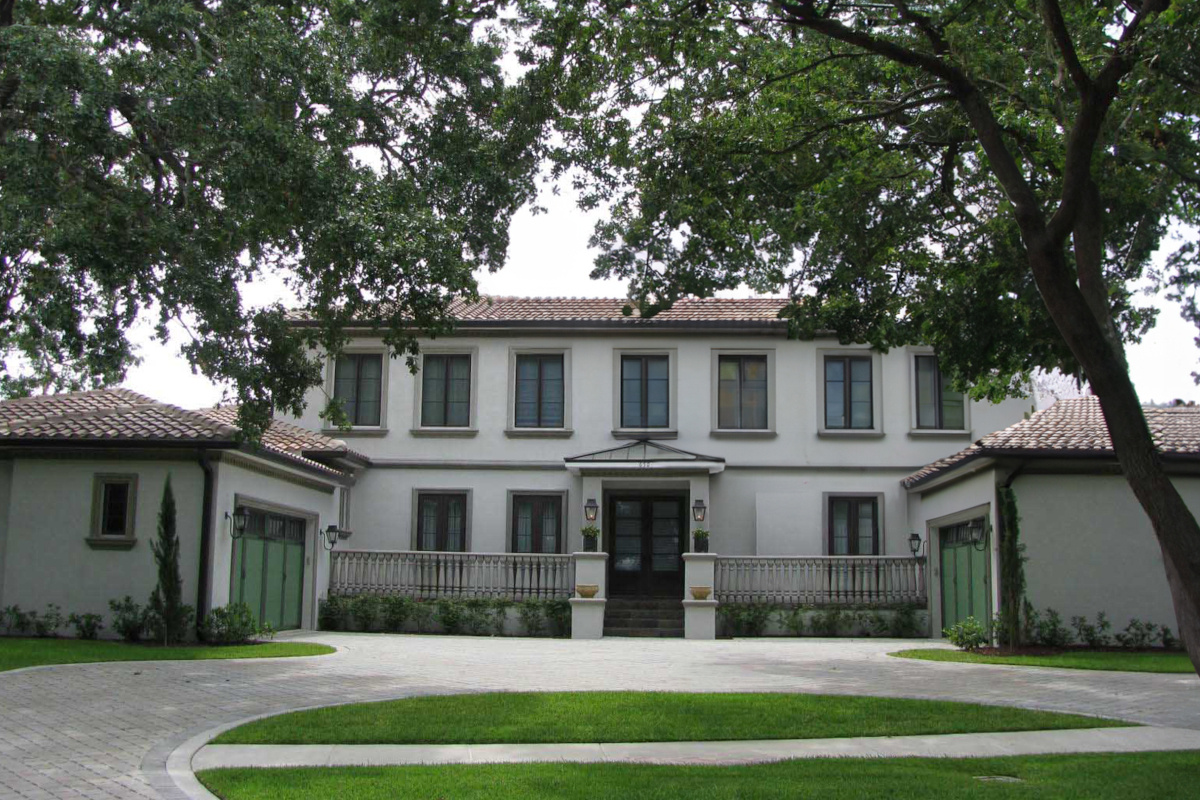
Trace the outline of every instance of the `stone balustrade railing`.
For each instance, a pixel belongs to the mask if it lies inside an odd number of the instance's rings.
[[[716,561],[715,598],[722,603],[760,602],[791,606],[795,605],[858,604],[871,605],[910,603],[925,604],[927,600],[925,559],[901,556],[719,556]]]
[[[470,598],[505,598],[513,600],[569,598],[573,591],[573,564],[571,555],[545,555],[541,554],[336,550],[331,553],[331,571],[329,589],[331,595],[377,594],[428,598],[447,597]]]

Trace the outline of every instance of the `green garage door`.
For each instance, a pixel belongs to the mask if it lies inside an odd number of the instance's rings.
[[[968,617],[974,617],[990,629],[991,623],[988,562],[989,557],[986,539],[977,547],[972,541],[971,526],[983,526],[985,522],[981,519],[939,529],[943,627],[948,628]]]
[[[231,602],[246,602],[258,621],[267,623],[277,630],[300,628],[305,557],[304,548],[306,523],[303,519],[250,509],[246,533],[234,543],[231,588]]]

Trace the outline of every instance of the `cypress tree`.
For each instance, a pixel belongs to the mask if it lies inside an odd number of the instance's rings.
[[[182,581],[179,564],[180,543],[176,531],[176,506],[169,474],[164,487],[158,520],[157,539],[151,544],[157,567],[158,580],[149,602],[153,622],[158,628],[157,633],[163,645],[173,644],[184,638],[192,610],[182,602]]]

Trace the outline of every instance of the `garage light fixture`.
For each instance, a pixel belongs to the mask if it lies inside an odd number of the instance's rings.
[[[986,548],[987,540],[985,523],[983,518],[979,518],[971,521],[968,525],[968,537],[975,549],[982,552]]]
[[[244,534],[248,525],[249,517],[248,511],[244,508],[238,508],[232,515],[226,510],[224,519],[228,520],[230,536],[234,540],[240,539]]]

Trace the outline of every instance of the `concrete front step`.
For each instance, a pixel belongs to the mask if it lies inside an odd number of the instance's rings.
[[[618,627],[605,625],[604,632],[604,637],[642,637],[665,638],[682,638],[684,634],[683,627],[675,628],[629,627]]]
[[[605,623],[605,629],[618,628],[666,628],[671,629],[675,628],[682,629],[685,621],[682,616],[675,618],[633,618],[611,617],[606,616]]]

